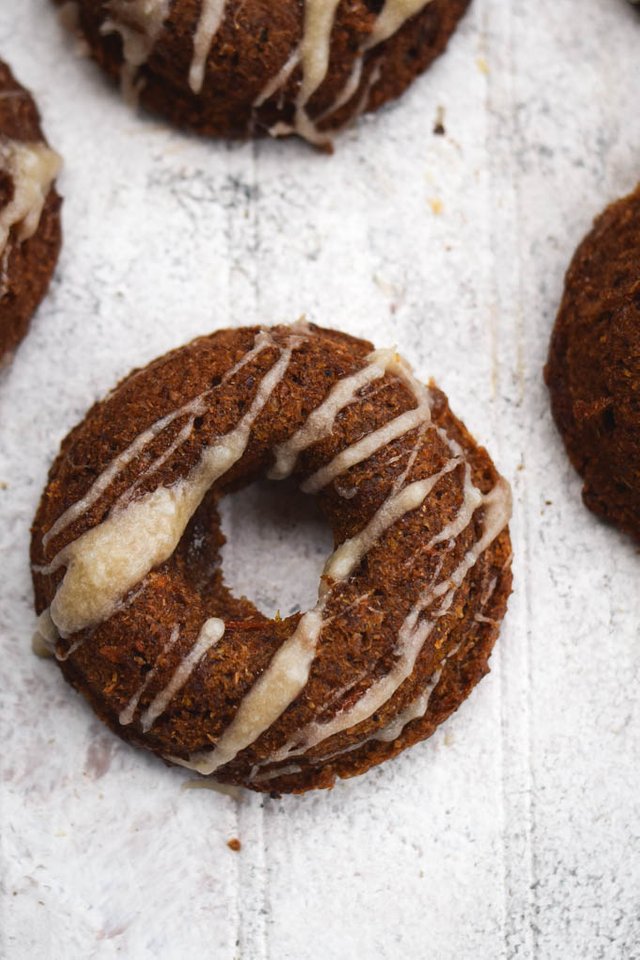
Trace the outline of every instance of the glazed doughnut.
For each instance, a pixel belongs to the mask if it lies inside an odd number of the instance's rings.
[[[261,790],[298,793],[360,773],[429,735],[462,702],[485,672],[510,590],[509,487],[449,408],[436,386],[424,387],[394,350],[373,350],[370,343],[302,322],[292,327],[226,329],[194,341],[130,375],[68,435],[53,466],[32,530],[32,563],[40,639],[53,651],[67,679],[84,694],[100,717],[125,739],[217,780]],[[333,532],[336,548],[325,564],[316,605],[306,613],[270,621],[247,599],[234,597],[224,585],[219,555],[222,539],[216,506],[220,498],[266,473],[274,480],[293,476],[303,491],[317,496]]]
[[[632,194],[608,207],[596,221],[593,229],[580,245],[567,272],[564,294],[553,332],[545,374],[551,397],[553,414],[572,463],[584,479],[583,496],[586,507],[640,541],[640,185]]]
[[[76,0],[63,3],[64,17],[86,41],[90,52],[108,74],[120,82],[125,95],[179,126],[204,134],[243,138],[268,134],[275,136],[296,134],[319,146],[329,146],[333,134],[365,111],[373,110],[400,94],[442,51],[471,0],[280,0]]]
[[[0,61],[0,360],[11,353],[26,333],[32,316],[47,290],[58,256],[61,241],[60,200],[53,185],[61,164],[59,156],[48,147],[41,130],[38,110],[30,94],[16,81],[7,65]]]

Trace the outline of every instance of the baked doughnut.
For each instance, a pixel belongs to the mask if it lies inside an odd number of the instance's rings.
[[[241,138],[269,133],[275,136],[297,134],[319,146],[330,146],[332,135],[363,112],[376,109],[385,102],[400,95],[442,51],[471,0],[187,0],[80,0],[63,5],[65,17],[87,41],[91,54],[113,79],[119,80],[126,96],[179,126],[204,134]]]
[[[550,391],[553,414],[572,463],[584,479],[583,499],[589,509],[640,540],[640,185],[634,193],[608,207],[596,221],[593,229],[579,247],[567,272],[564,294],[552,336],[545,376]]]
[[[485,672],[510,590],[509,487],[449,408],[441,391],[420,384],[394,350],[372,351],[370,343],[301,322],[293,327],[227,329],[194,341],[131,374],[68,435],[54,464],[32,528],[32,562],[40,638],[53,650],[67,679],[84,694],[100,717],[125,739],[218,780],[259,790],[300,793],[362,772],[428,735],[458,706]],[[223,496],[265,473],[274,478],[295,477],[303,491],[317,495],[333,531],[336,549],[325,565],[316,606],[304,614],[271,620],[225,587],[219,561],[222,538],[215,504]]]
[[[26,334],[30,320],[46,291],[57,261],[61,241],[60,200],[53,185],[60,168],[60,158],[47,145],[42,133],[38,111],[30,94],[16,81],[7,65],[0,61],[0,360],[9,354]]]

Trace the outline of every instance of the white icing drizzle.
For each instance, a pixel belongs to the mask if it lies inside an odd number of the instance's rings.
[[[144,472],[144,477],[156,471],[182,443],[186,441],[191,432],[195,418],[206,413],[208,400],[216,388],[213,388],[156,421],[148,428],[136,437],[132,443],[111,462],[92,484],[87,493],[61,515],[43,537],[42,543],[45,548],[50,540],[62,532],[68,525],[87,512],[109,487],[118,475],[134,460],[143,453],[147,446],[169,426],[178,419],[188,415],[189,420],[169,449]],[[226,384],[246,365],[251,362],[269,346],[274,346],[274,342],[268,331],[260,330],[255,339],[253,347],[223,376],[221,384]],[[142,475],[128,492],[132,493],[142,480]]]
[[[317,118],[316,123],[320,123],[325,119],[335,113],[343,106],[350,101],[358,89],[361,83],[364,66],[364,53],[360,53],[355,62],[350,75],[345,85],[334,102]]]
[[[238,362],[225,374],[221,382],[224,384],[228,382],[242,369],[256,358],[261,353],[270,346],[275,348],[276,344],[268,330],[260,329],[254,341],[252,348],[242,356]]]
[[[118,722],[122,725],[128,725],[132,722],[140,700],[142,696],[157,673],[160,661],[157,660],[155,666],[150,669],[141,685],[120,713]],[[177,641],[180,634],[180,629],[177,624],[173,629],[169,638],[163,647],[161,656],[166,655],[173,647]]]
[[[193,46],[194,50],[189,73],[189,84],[192,91],[197,95],[201,92],[204,80],[206,63],[210,52],[213,40],[223,22],[226,3],[226,0],[202,0],[201,11],[194,38]]]
[[[497,622],[494,618],[485,616],[482,612],[486,605],[489,599],[494,593],[498,583],[498,577],[494,576],[487,586],[486,590],[481,599],[481,606],[479,611],[475,614],[474,618],[476,622],[497,626]],[[511,561],[511,557],[509,557],[509,562]]]
[[[155,697],[141,717],[141,726],[144,733],[148,732],[156,721],[167,708],[173,699],[186,683],[197,666],[209,650],[219,642],[225,631],[225,623],[219,618],[210,618],[204,624],[191,651],[180,663],[174,672],[169,682]]]
[[[331,434],[337,414],[355,401],[358,391],[371,382],[382,377],[395,360],[395,350],[388,349],[375,351],[367,358],[368,364],[355,373],[337,382],[325,400],[313,411],[300,429],[287,441],[275,448],[275,462],[269,472],[270,479],[284,479],[293,472],[299,454],[323,438]]]
[[[295,111],[293,124],[278,123],[269,131],[273,136],[287,135],[294,132],[311,142],[321,146],[329,139],[317,130],[316,124],[309,118],[306,108],[309,101],[324,80],[328,71],[330,56],[330,42],[337,8],[341,0],[306,0],[304,10],[303,36],[300,46],[300,59],[302,70],[302,80],[295,103]]]
[[[397,716],[394,720],[381,730],[373,734],[370,739],[383,742],[393,742],[401,735],[407,725],[414,720],[422,718],[426,713],[432,694],[441,676],[441,668],[434,673],[425,690],[401,712]]]
[[[314,123],[310,119],[306,110],[308,102],[324,80],[328,71],[330,56],[330,41],[336,13],[340,0],[305,0],[304,29],[301,45],[302,80],[295,106],[294,129],[301,135],[312,142],[321,142],[321,138]]]
[[[369,743],[375,741],[389,743],[393,742],[401,736],[405,729],[412,721],[423,718],[426,714],[432,698],[433,693],[438,684],[447,661],[459,651],[461,644],[457,644],[443,660],[440,666],[429,680],[425,689],[413,700],[386,726],[357,742],[313,760],[314,766],[327,763],[360,749]],[[293,764],[260,772],[259,764],[254,767],[250,780],[259,783],[302,772],[304,767]]]
[[[304,769],[299,765],[295,764],[291,764],[279,768],[258,773],[259,767],[254,767],[249,777],[249,782],[254,782],[259,783],[287,776],[301,773]]]
[[[49,659],[54,656],[48,644],[43,639],[41,634],[36,630],[32,637],[32,652],[38,657],[44,659]]]
[[[323,81],[327,73],[330,59],[330,41],[336,13],[340,0],[305,0],[303,35],[301,46],[301,59],[303,71],[303,77],[297,101],[298,108],[303,109]]]
[[[240,751],[252,743],[275,722],[306,685],[323,624],[322,615],[323,604],[318,604],[316,608],[304,614],[293,634],[278,649],[267,669],[244,697],[233,720],[224,732],[213,750],[188,760],[172,757],[173,761],[206,775],[210,774],[233,759]]]
[[[370,458],[376,452],[407,433],[430,420],[430,405],[425,403],[400,415],[377,430],[365,436],[359,441],[341,451],[327,464],[320,468],[300,486],[304,493],[315,494],[352,467]]]
[[[207,775],[229,762],[243,749],[252,743],[275,722],[306,686],[320,636],[325,623],[323,616],[329,589],[321,580],[318,604],[302,616],[295,631],[278,650],[267,669],[241,703],[235,718],[219,740],[214,750],[188,761],[177,758],[176,762]],[[389,501],[385,501],[363,533],[361,538],[355,537],[338,548],[327,562],[323,578],[330,577],[333,585],[348,579],[365,554],[389,526],[413,507],[405,503],[401,512],[395,505],[387,509]],[[439,479],[460,462],[452,459],[440,473],[424,482],[421,491],[424,499]]]
[[[458,654],[462,644],[462,640],[449,651],[429,680],[424,690],[413,700],[386,726],[362,740],[336,751],[313,760],[314,765],[324,764],[359,749],[371,741],[392,742],[399,738],[411,721],[423,718],[426,714],[434,692],[444,671],[447,662]],[[259,773],[260,766],[256,765],[253,769],[249,779],[256,782],[262,782],[300,772],[304,769],[298,765],[288,765]],[[494,593],[498,583],[498,576],[493,576],[481,598],[481,610],[484,610]],[[496,625],[496,620],[484,616],[481,612],[476,614],[474,619],[478,622]]]
[[[304,18],[303,37],[300,47],[300,56],[290,65],[288,61],[282,69],[283,77],[277,76],[262,92],[254,103],[256,108],[266,101],[288,78],[299,61],[302,66],[302,79],[295,105],[293,124],[278,123],[269,131],[274,137],[295,133],[320,147],[330,143],[332,138],[332,132],[320,132],[318,124],[344,106],[355,94],[361,84],[365,54],[391,37],[412,17],[422,11],[433,0],[387,0],[376,20],[370,34],[359,50],[348,80],[332,105],[313,121],[309,116],[306,108],[312,96],[326,78],[330,59],[330,40],[339,0],[306,0]],[[372,86],[379,80],[380,68],[378,64],[349,123],[366,109]]]
[[[80,636],[64,650],[59,650],[57,644],[61,637],[59,632],[51,617],[51,610],[50,606],[40,617],[47,618],[50,623],[50,628],[52,640],[51,645],[51,649],[52,653],[59,662],[65,662],[88,640],[92,638],[95,632],[95,628]],[[134,603],[137,598],[144,590],[146,581],[142,580],[136,588],[130,592],[128,596],[117,603],[114,612],[119,612],[126,609]],[[34,566],[33,569],[37,571],[43,569]]]
[[[321,594],[327,593],[333,583],[344,580],[381,537],[383,533],[407,514],[419,508],[442,477],[456,468],[461,461],[455,458],[449,460],[439,472],[425,479],[417,481],[407,486],[400,492],[387,498],[366,527],[353,537],[343,542],[326,562],[322,577]]]
[[[9,203],[0,209],[0,255],[8,246],[11,233],[19,244],[32,237],[38,229],[44,206],[52,185],[61,168],[61,158],[43,142],[18,142],[0,136],[0,170],[7,173],[13,182],[13,196]]]
[[[265,85],[253,102],[254,111],[286,85],[297,66],[301,66],[302,77],[294,108],[293,123],[278,123],[269,131],[274,137],[295,133],[320,147],[331,142],[331,134],[321,132],[317,125],[352,99],[361,84],[365,54],[391,37],[412,17],[425,8],[433,0],[386,0],[369,36],[359,49],[349,78],[333,104],[313,121],[307,113],[308,103],[327,77],[330,61],[331,37],[340,0],[304,0],[303,31],[301,40],[275,75]],[[171,0],[108,0],[106,7],[108,16],[101,26],[102,34],[117,33],[122,37],[123,51],[121,82],[124,95],[130,102],[136,102],[140,91],[139,70],[148,60],[161,33],[170,10]],[[188,75],[189,87],[196,96],[202,92],[207,61],[213,41],[224,19],[227,0],[201,0],[200,13],[193,41],[193,53]],[[371,88],[380,75],[377,66],[350,121],[366,109]],[[62,7],[70,21],[77,21],[77,3],[70,2]]]
[[[400,629],[396,649],[396,661],[389,673],[377,680],[352,707],[325,723],[313,722],[297,733],[294,738],[265,760],[263,764],[280,762],[305,753],[322,742],[367,720],[388,701],[411,674],[421,650],[440,617],[449,609],[457,591],[468,573],[480,557],[507,525],[511,510],[510,486],[500,478],[489,494],[483,494],[481,505],[484,509],[483,535],[467,553],[452,574],[444,580],[426,588],[405,619]],[[428,608],[439,599],[441,601],[436,612],[429,618],[421,619]]]
[[[350,77],[335,101],[314,120],[316,126],[335,113],[342,107],[351,100],[357,91],[361,83],[364,70],[364,53],[362,53],[354,64]],[[368,107],[371,91],[379,80],[382,72],[382,64],[376,62],[365,84],[361,97],[350,115],[342,125],[325,134],[319,133],[318,135],[324,143],[330,142],[331,136],[341,132],[352,124]]]
[[[449,541],[453,544],[455,538],[467,528],[475,512],[483,503],[485,498],[482,493],[472,482],[471,469],[468,462],[465,466],[463,493],[463,502],[455,518],[442,528],[428,543],[426,549],[430,550],[439,543]]]
[[[267,669],[242,701],[234,719],[224,732],[214,749],[187,760],[171,757],[175,762],[206,775],[212,774],[252,743],[279,718],[287,707],[297,698],[307,684],[319,639],[324,625],[324,610],[331,590],[337,583],[347,581],[365,555],[388,528],[422,503],[441,478],[460,464],[458,457],[451,458],[437,474],[409,486],[400,492],[415,461],[419,447],[419,436],[403,472],[393,485],[391,492],[362,532],[341,545],[327,561],[319,589],[319,598],[315,607],[303,615],[295,631],[279,649]],[[350,382],[348,390],[340,391],[335,386],[317,412],[325,407],[322,417],[316,419],[312,430],[307,432],[305,424],[295,435],[311,443],[324,432],[327,415],[332,426],[336,408],[354,394],[354,374],[340,383]],[[411,377],[406,366],[392,350],[383,353],[386,364],[395,366],[405,381]],[[416,382],[413,389],[417,396],[423,396],[424,389]],[[281,462],[293,469],[293,462],[288,457]],[[372,369],[370,364],[360,372]],[[312,413],[307,420],[307,426],[312,420]]]
[[[346,104],[356,93],[361,83],[366,53],[396,33],[406,21],[426,7],[432,0],[386,0],[369,36],[359,49],[349,78],[333,104],[314,121],[308,116],[307,107],[313,95],[323,83],[328,73],[331,49],[331,37],[340,0],[304,0],[302,39],[275,75],[265,85],[253,102],[254,111],[286,85],[296,67],[301,66],[301,82],[294,106],[293,123],[278,123],[269,131],[274,137],[294,133],[319,146],[331,143],[331,134],[319,131],[318,124]],[[125,98],[136,103],[140,88],[138,72],[148,60],[161,33],[170,10],[171,0],[107,0],[108,17],[100,27],[103,34],[116,32],[122,37],[123,53],[121,84]],[[207,61],[213,41],[224,19],[227,0],[201,0],[200,13],[193,41],[193,53],[188,75],[189,87],[196,96],[202,92]],[[376,67],[376,75],[370,79],[351,120],[366,108],[371,87],[380,75]],[[68,3],[69,10],[75,15],[76,3]]]
[[[430,680],[426,689],[390,722],[387,726],[366,738],[342,749],[313,760],[314,765],[324,764],[362,748],[368,743],[374,741],[393,742],[401,735],[407,725],[414,720],[424,717],[428,708],[432,693],[440,678],[442,670],[438,669]],[[303,772],[303,767],[294,764],[287,765],[260,772],[259,766],[255,767],[249,779],[253,782],[259,783]]]
[[[335,131],[339,133],[349,127],[351,123],[367,110],[370,100],[372,88],[377,84],[382,74],[382,64],[378,63],[374,67],[367,81],[362,94],[351,116],[339,127]]]
[[[301,48],[299,44],[293,50],[289,57],[285,62],[276,75],[271,79],[268,82],[253,102],[253,107],[256,109],[273,96],[276,92],[284,87],[288,81],[296,67],[299,65],[301,57]]]
[[[144,431],[120,454],[108,466],[93,483],[85,495],[65,511],[56,521],[43,537],[42,543],[45,548],[50,540],[59,534],[76,519],[85,514],[110,486],[118,475],[133,461],[142,454],[147,446],[174,421],[186,415],[191,415],[193,419],[207,410],[202,397],[198,397],[157,421]]]
[[[242,457],[249,440],[252,426],[285,374],[298,339],[292,336],[276,362],[263,378],[250,408],[235,429],[206,448],[200,460],[188,476],[171,487],[161,487],[120,509],[112,510],[106,520],[92,528],[62,549],[43,573],[52,573],[61,566],[66,566],[66,571],[50,607],[50,613],[60,635],[64,637],[109,618],[124,595],[150,571],[172,555],[188,523],[210,486]]]
[[[359,86],[363,72],[365,55],[374,48],[394,35],[404,24],[408,20],[423,10],[433,0],[386,0],[371,33],[361,47],[352,69],[350,77],[334,103],[316,122],[320,122],[330,115],[334,113],[352,98]]]
[[[140,68],[147,62],[162,31],[170,10],[171,0],[110,0],[107,4],[108,19],[104,21],[100,29],[102,34],[118,33],[121,37],[123,49],[123,64],[121,70],[121,84],[123,93],[126,99],[136,103],[140,87],[137,77]]]
[[[483,510],[483,532],[449,577],[439,581],[443,559],[399,629],[393,668],[373,683],[357,702],[327,722],[313,722],[256,767],[256,779],[285,775],[282,769],[258,775],[258,768],[302,755],[322,742],[365,721],[382,707],[408,678],[439,617],[445,615],[468,572],[505,527],[510,516],[510,490],[502,479],[485,495],[473,484],[471,470],[460,444],[431,422],[431,395],[393,350],[373,352],[359,371],[338,381],[295,434],[275,450],[274,476],[285,477],[293,471],[300,452],[331,433],[337,414],[355,400],[360,389],[390,370],[411,390],[417,405],[345,449],[307,480],[306,488],[315,492],[395,439],[419,430],[404,468],[365,528],[339,546],[326,563],[316,606],[301,617],[293,634],[279,647],[268,666],[241,701],[235,716],[214,747],[188,759],[169,758],[207,775],[227,764],[271,727],[302,692],[307,684],[324,625],[326,603],[334,587],[348,578],[384,533],[411,511],[420,508],[441,478],[464,463],[462,501],[455,516],[421,549],[429,550],[445,540],[453,550],[457,536],[469,526],[478,508]],[[224,383],[269,346],[277,346],[280,354],[261,380],[249,409],[234,429],[208,446],[189,475],[170,488],[161,487],[129,503],[139,480],[118,500],[105,520],[63,548],[43,573],[52,573],[62,565],[67,568],[48,612],[41,616],[39,631],[52,649],[57,635],[66,636],[109,618],[125,596],[151,569],[171,556],[189,520],[210,486],[244,455],[254,423],[288,369],[293,350],[314,331],[301,324],[283,346],[275,343],[267,331],[259,331],[252,348],[227,372]],[[189,418],[169,448],[176,450],[190,432],[193,418],[205,411],[208,391],[149,427],[103,471],[83,498],[57,520],[47,536],[53,536],[89,508],[123,468],[180,415]],[[165,710],[205,654],[224,635],[224,621],[214,618],[205,623],[192,649],[139,720],[145,733]],[[428,477],[407,483],[427,429],[435,429],[452,454],[439,471]],[[391,740],[428,705],[428,696],[438,680],[446,657],[419,698],[387,726],[367,739]],[[120,715],[121,724],[132,722],[141,697],[157,670],[155,666]],[[144,472],[146,476],[166,460],[167,451]],[[437,608],[426,618],[425,613],[437,602]],[[168,644],[177,640],[177,627]]]
[[[39,657],[51,657],[55,655],[55,648],[58,637],[57,633],[47,608],[38,618],[35,631],[32,638],[32,649]]]
[[[165,451],[146,469],[141,473],[136,481],[126,490],[122,494],[114,503],[113,509],[121,509],[134,498],[135,493],[153,474],[157,473],[166,462],[170,460],[177,450],[183,446],[192,434],[196,417],[194,414],[188,421]]]
[[[421,12],[433,0],[387,0],[384,5],[371,33],[365,44],[365,49],[371,49],[388,39],[397,32],[407,20]]]

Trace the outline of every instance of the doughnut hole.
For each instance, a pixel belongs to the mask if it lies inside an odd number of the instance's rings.
[[[219,503],[222,531],[226,539],[221,551],[224,582],[234,595],[250,599],[261,612],[271,619],[279,613],[284,618],[313,606],[317,599],[319,580],[326,560],[334,548],[331,531],[319,508],[316,498],[301,493],[293,481],[274,481],[259,480],[237,492],[227,495]]]

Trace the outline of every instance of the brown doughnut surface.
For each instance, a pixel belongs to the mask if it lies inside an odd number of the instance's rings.
[[[564,294],[552,336],[545,376],[551,395],[553,413],[572,463],[584,479],[583,498],[589,509],[640,540],[640,190],[639,186],[634,193],[608,207],[597,219],[593,229],[580,245],[567,272]]]
[[[41,128],[38,110],[30,94],[16,81],[7,65],[0,61],[0,359],[11,353],[26,333],[32,316],[45,294],[56,264],[61,242],[60,209],[61,201],[49,179],[58,159],[48,150]],[[23,164],[30,164],[34,156],[30,148],[35,148],[48,169],[36,174],[44,187],[44,197],[36,195],[32,203],[28,201],[18,209],[15,196],[20,189],[29,188],[28,179],[34,175],[28,167],[23,165],[24,175],[19,177],[16,156],[23,156]],[[27,208],[37,212],[32,226],[25,227]],[[5,240],[2,226],[5,218],[8,232]]]
[[[372,352],[370,343],[305,323],[289,327],[227,329],[196,340],[131,374],[68,435],[54,464],[33,525],[31,560],[40,630],[66,676],[107,724],[124,739],[225,782],[267,791],[300,792],[363,772],[431,734],[484,676],[510,591],[509,489],[488,456],[450,411],[445,397],[435,386],[423,387],[393,350]],[[325,567],[316,608],[304,614],[270,621],[246,597],[235,598],[224,585],[217,501],[266,473],[275,478],[294,477],[304,491],[318,496],[338,548]]]
[[[239,138],[297,133],[320,146],[329,147],[333,134],[360,115],[400,95],[421,72],[442,52],[471,0],[280,0],[115,0],[80,0],[76,3],[63,3],[66,14],[87,41],[92,55],[110,76],[121,83],[126,96],[181,127],[209,135]]]

